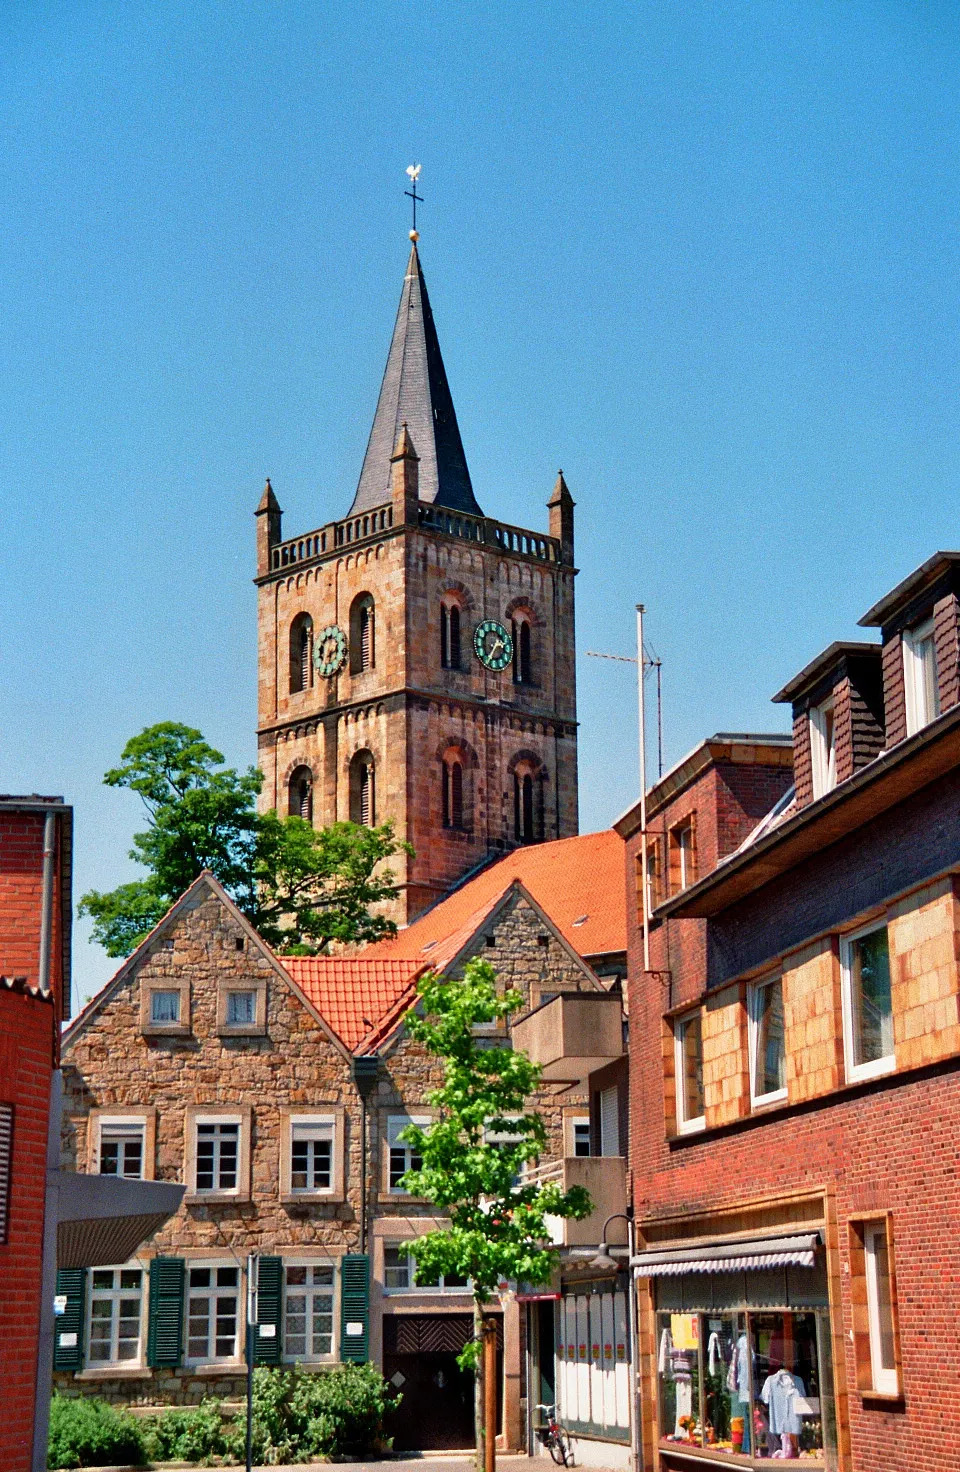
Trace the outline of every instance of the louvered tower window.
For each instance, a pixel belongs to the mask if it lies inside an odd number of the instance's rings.
[[[309,689],[313,682],[313,625],[311,617],[306,614],[300,614],[292,621],[290,633],[290,692],[296,693]]]
[[[461,618],[459,605],[443,603],[441,607],[441,664],[443,668],[458,670],[461,666]]]
[[[375,605],[371,594],[365,593],[358,596],[352,604],[350,616],[350,666],[352,675],[360,674],[375,668],[376,656],[375,621]]]
[[[463,779],[463,766],[458,760],[445,760],[442,765],[443,795],[443,824],[444,828],[464,829]]]
[[[513,619],[511,629],[514,647],[513,674],[514,684],[531,684],[532,680],[531,625],[527,618],[523,616]]]
[[[303,766],[297,768],[292,775],[289,784],[289,815],[301,817],[306,821],[313,823],[312,773],[309,768]]]
[[[514,778],[514,825],[516,842],[530,843],[544,840],[543,827],[542,802],[537,801],[538,795],[535,778],[529,773],[515,773]]]
[[[373,827],[376,821],[375,766],[372,753],[366,750],[357,753],[352,759],[350,769],[350,813],[351,821]]]

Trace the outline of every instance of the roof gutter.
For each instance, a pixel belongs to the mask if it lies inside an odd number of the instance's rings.
[[[864,767],[826,795],[812,803],[749,848],[723,861],[699,882],[660,905],[654,913],[654,919],[712,917],[806,859],[834,843],[918,791],[960,764],[960,704],[926,727]]]

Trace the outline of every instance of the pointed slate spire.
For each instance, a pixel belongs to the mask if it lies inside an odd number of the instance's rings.
[[[475,499],[415,241],[410,255],[385,373],[357,490],[349,515],[384,504],[391,497],[391,460],[404,421],[419,456],[419,500],[478,515],[483,514]]]

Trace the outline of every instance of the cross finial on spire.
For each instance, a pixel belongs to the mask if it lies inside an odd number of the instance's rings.
[[[409,234],[410,239],[415,243],[419,238],[416,219],[417,203],[423,201],[423,197],[417,194],[417,183],[422,166],[418,163],[408,166],[405,172],[409,176],[412,188],[404,193],[412,199],[413,227]]]

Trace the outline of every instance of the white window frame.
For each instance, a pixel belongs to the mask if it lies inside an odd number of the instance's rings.
[[[402,1250],[406,1243],[386,1240],[383,1247],[384,1256],[383,1277],[383,1296],[391,1296],[411,1293],[437,1295],[445,1293],[450,1294],[472,1294],[472,1281],[468,1278],[465,1284],[448,1286],[442,1274],[437,1284],[421,1285],[416,1282],[416,1263],[414,1257],[408,1253],[406,1259],[408,1266],[408,1284],[402,1287],[386,1287],[387,1265],[386,1258],[387,1251],[396,1251],[402,1255]]]
[[[896,1327],[892,1304],[892,1265],[886,1220],[865,1223],[863,1230],[864,1271],[866,1280],[872,1387],[879,1394],[898,1396],[900,1389],[896,1362],[892,1368],[883,1366],[882,1360],[880,1312],[876,1238],[882,1238],[887,1257],[888,1283],[891,1299],[892,1334],[896,1360]]]
[[[118,1179],[128,1179],[141,1180],[145,1179],[147,1123],[143,1117],[110,1115],[102,1117],[98,1120],[97,1157],[97,1173],[111,1175]],[[128,1175],[125,1171],[111,1172],[103,1172],[103,1150],[105,1137],[116,1136],[119,1143],[139,1139],[140,1147],[140,1172],[136,1175]]]
[[[582,1116],[574,1116],[570,1118],[570,1131],[571,1155],[576,1158],[588,1158],[592,1154],[591,1125],[589,1113]],[[585,1141],[588,1147],[585,1152],[577,1150],[578,1138],[580,1142]]]
[[[86,1311],[86,1362],[89,1369],[119,1368],[139,1368],[143,1366],[144,1348],[144,1313],[146,1294],[146,1271],[140,1263],[134,1262],[114,1267],[98,1267],[90,1269],[90,1286]],[[119,1344],[120,1302],[135,1296],[138,1301],[136,1353],[121,1359],[118,1354]],[[93,1358],[92,1330],[94,1322],[94,1303],[111,1303],[110,1324],[110,1354],[108,1358]],[[107,1289],[95,1287],[95,1274],[110,1271],[118,1284],[123,1272],[139,1272],[141,1282],[136,1290],[117,1286]]]
[[[913,735],[935,719],[940,713],[938,676],[934,627],[934,620],[932,616],[913,628],[904,631],[902,636],[906,723],[908,737]],[[929,644],[932,661],[933,685],[933,710],[928,709],[924,659],[920,651],[924,644]]]
[[[694,1019],[699,1018],[701,1031],[701,1068],[703,1043],[702,1018],[698,1008],[674,1020],[675,1085],[677,1124],[679,1133],[692,1133],[705,1129],[706,1123],[705,1114],[690,1118],[685,1117],[685,1079],[683,1045],[685,1029]]]
[[[749,989],[748,995],[749,1057],[751,1101],[754,1107],[766,1105],[787,1099],[788,1091],[786,1084],[779,1089],[761,1093],[757,1093],[757,1079],[759,1059],[759,1029],[761,1017],[761,995],[766,989],[780,984],[782,1000],[783,977],[779,975],[774,977],[768,977],[758,982]],[[784,1065],[786,1056],[785,1037],[784,1039]]]
[[[318,1364],[335,1362],[338,1357],[339,1275],[336,1263],[328,1259],[284,1258],[283,1263],[283,1337],[282,1360],[284,1364]],[[289,1295],[302,1295],[306,1299],[304,1333],[305,1353],[301,1355],[290,1354],[287,1349],[288,1317],[288,1299]],[[331,1348],[327,1354],[316,1355],[312,1352],[315,1299],[322,1296],[329,1297],[331,1304]],[[305,1268],[308,1274],[317,1268],[331,1271],[332,1281],[330,1285],[307,1283],[303,1285],[287,1284],[287,1271],[296,1268]]]
[[[244,1119],[239,1115],[198,1115],[193,1119],[194,1135],[194,1170],[193,1193],[199,1197],[238,1197],[242,1195],[242,1181],[244,1165],[243,1139]],[[233,1187],[226,1187],[219,1184],[221,1163],[220,1136],[220,1127],[236,1128],[236,1152],[235,1183]],[[199,1187],[200,1164],[199,1157],[201,1127],[217,1126],[217,1133],[213,1134],[214,1148],[214,1184],[209,1187]]]
[[[186,1261],[184,1330],[185,1334],[185,1364],[191,1366],[214,1364],[238,1364],[241,1356],[241,1338],[245,1288],[244,1273],[234,1261],[197,1259]],[[213,1349],[214,1354],[197,1357],[190,1354],[190,1339],[191,1303],[195,1293],[214,1301],[212,1305],[212,1316],[208,1314],[207,1347]],[[223,1356],[216,1354],[217,1326],[216,1298],[221,1295],[233,1295],[236,1301],[234,1343],[233,1355]],[[221,1270],[234,1270],[237,1275],[236,1288],[219,1288],[215,1281],[207,1288],[194,1289],[190,1281],[192,1271],[208,1270],[215,1276]]]
[[[332,1114],[318,1115],[292,1115],[290,1121],[288,1147],[290,1157],[289,1162],[290,1180],[289,1193],[291,1197],[301,1198],[337,1196],[338,1192],[337,1151],[338,1145],[336,1116]],[[329,1184],[325,1187],[319,1187],[309,1184],[305,1187],[296,1187],[293,1183],[294,1170],[293,1151],[298,1139],[311,1144],[326,1140],[330,1145],[329,1172]],[[308,1160],[312,1160],[315,1151],[308,1150]],[[327,1264],[317,1263],[310,1266],[324,1266]]]
[[[849,1082],[866,1080],[886,1074],[896,1069],[895,1051],[875,1060],[859,1064],[855,1062],[856,1054],[854,1043],[854,1020],[856,1013],[853,995],[853,954],[855,945],[861,940],[881,930],[888,931],[886,919],[879,921],[874,921],[852,933],[841,937],[840,946],[844,1052],[846,1077]]]
[[[835,702],[833,696],[810,710],[809,719],[813,795],[816,800],[835,788],[837,782],[836,767],[836,745]],[[828,717],[834,718],[829,726],[830,736],[828,741]]]
[[[411,1194],[398,1185],[391,1184],[392,1168],[392,1151],[401,1149],[405,1150],[406,1165],[405,1170],[412,1170],[412,1153],[410,1145],[397,1138],[401,1130],[410,1124],[425,1128],[432,1124],[432,1117],[427,1115],[390,1114],[387,1118],[386,1143],[386,1186],[389,1195],[407,1197]]]

